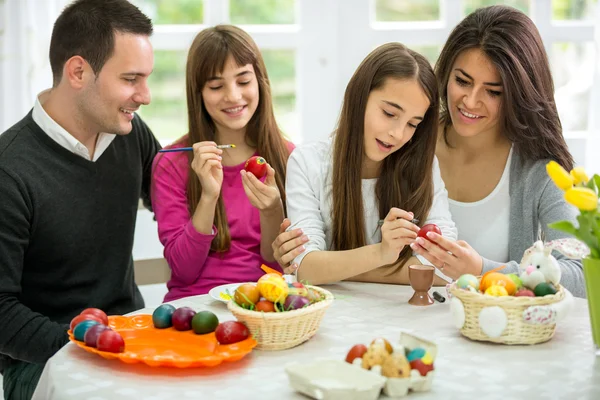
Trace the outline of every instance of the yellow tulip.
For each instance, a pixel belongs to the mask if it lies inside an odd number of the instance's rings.
[[[584,168],[582,167],[576,167],[571,170],[570,174],[573,178],[574,180],[574,184],[577,185],[581,183],[586,184],[589,180],[589,178],[586,173]]]
[[[574,178],[561,166],[555,161],[550,161],[546,166],[547,173],[556,185],[556,186],[565,191],[573,186],[574,182]]]
[[[598,205],[598,198],[596,194],[593,190],[586,187],[575,187],[568,189],[565,193],[565,200],[569,203],[575,206],[580,210],[584,210],[588,211],[595,210]]]

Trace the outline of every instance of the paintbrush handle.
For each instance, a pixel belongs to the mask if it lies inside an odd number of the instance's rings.
[[[162,153],[171,152],[192,151],[193,151],[193,147],[184,147],[182,148],[162,149],[158,151]],[[219,145],[215,146],[219,149],[234,148],[235,148],[235,145],[231,144],[227,144],[225,145]]]
[[[159,150],[160,153],[175,152],[189,151],[193,151],[193,148],[191,147],[185,147],[181,148],[163,149]]]

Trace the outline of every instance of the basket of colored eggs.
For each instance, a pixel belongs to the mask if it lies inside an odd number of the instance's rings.
[[[228,308],[237,319],[245,324],[258,342],[257,348],[263,350],[281,350],[294,347],[310,339],[317,331],[325,312],[333,301],[333,296],[329,291],[315,286],[307,285],[297,282],[288,284],[282,276],[275,273],[269,273],[262,276],[256,284],[248,283],[239,286],[234,293],[232,300],[228,302]]]
[[[538,280],[530,280],[528,275],[504,274],[492,270],[480,278],[469,274],[463,275],[448,287],[451,298],[450,307],[454,324],[464,336],[474,340],[508,344],[536,344],[550,340],[554,334],[557,320],[565,314],[571,295],[557,282],[549,282],[540,276]]]

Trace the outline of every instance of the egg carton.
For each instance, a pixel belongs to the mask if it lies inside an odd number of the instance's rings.
[[[363,369],[361,365],[363,359],[356,358],[352,365],[363,370],[382,377],[386,380],[383,387],[383,392],[386,396],[394,398],[407,396],[409,391],[418,392],[425,392],[431,390],[433,380],[435,376],[435,370],[429,371],[424,377],[416,370],[412,369],[409,377],[403,378],[394,378],[384,377],[382,374],[381,366],[377,365],[373,366],[370,370]],[[434,362],[437,355],[437,345],[434,343],[402,331],[398,344],[394,348],[394,352],[406,349],[424,348],[431,356]]]

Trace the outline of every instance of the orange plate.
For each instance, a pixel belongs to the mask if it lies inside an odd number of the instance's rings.
[[[237,343],[226,345],[220,345],[217,341],[214,333],[198,335],[191,331],[178,331],[174,328],[160,329],[154,328],[151,315],[144,314],[132,316],[109,316],[109,326],[121,334],[125,342],[125,353],[113,353],[100,351],[95,348],[87,346],[82,342],[75,340],[72,331],[68,331],[69,339],[88,352],[95,353],[107,359],[118,359],[126,363],[144,363],[150,366],[159,366],[184,368],[195,367],[211,367],[220,364],[224,361],[237,361],[253,350],[257,343],[252,337]]]

